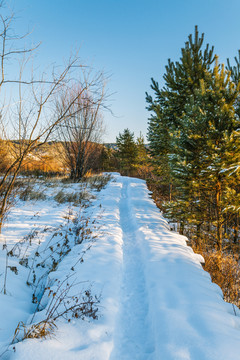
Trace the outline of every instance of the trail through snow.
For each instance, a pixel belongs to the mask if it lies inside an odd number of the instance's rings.
[[[211,282],[209,274],[204,271],[201,265],[202,257],[194,253],[187,243],[187,238],[169,230],[169,226],[150,197],[146,184],[143,180],[125,177],[114,173],[114,178],[100,194],[91,209],[91,215],[97,219],[101,229],[96,240],[84,258],[84,262],[78,265],[75,270],[78,281],[91,283],[92,294],[101,294],[100,316],[98,320],[85,321],[77,320],[70,323],[60,319],[57,323],[58,328],[53,338],[45,340],[30,339],[15,345],[17,351],[9,355],[5,359],[22,360],[69,360],[218,360],[240,360],[240,317],[236,316],[232,305],[224,302],[220,288]],[[79,247],[70,252],[51,276],[62,279],[81,253]],[[239,314],[238,309],[234,310]]]
[[[130,178],[123,178],[123,184],[120,202],[120,223],[123,233],[123,279],[120,297],[121,303],[118,319],[115,332],[115,347],[110,359],[113,360],[123,359],[130,360],[134,359],[145,360],[149,360],[153,358],[154,347],[148,315],[148,297],[146,291],[145,276],[143,266],[144,266],[139,245],[140,247],[135,221],[132,216],[129,201],[129,191]]]

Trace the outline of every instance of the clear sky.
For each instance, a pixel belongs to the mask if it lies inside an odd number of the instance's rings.
[[[108,84],[109,92],[114,93],[109,104],[115,116],[106,112],[105,117],[107,132],[104,140],[108,142],[114,142],[117,135],[127,127],[138,137],[141,131],[146,136],[148,113],[145,109],[145,92],[150,90],[150,78],[153,77],[162,84],[162,77],[167,59],[178,60],[180,54],[180,50],[190,33],[194,32],[194,26],[198,24],[200,32],[204,32],[206,41],[215,46],[215,51],[220,57],[220,62],[225,62],[227,57],[233,58],[240,47],[240,0],[234,0],[164,0],[29,0],[13,0],[5,2],[14,10],[16,17],[16,31],[25,32],[29,29],[34,30],[30,38],[35,42],[42,41],[38,59],[44,66],[55,62],[60,64],[69,57],[70,51],[80,47],[80,56],[85,64],[89,64],[97,70],[103,70],[111,76]]]

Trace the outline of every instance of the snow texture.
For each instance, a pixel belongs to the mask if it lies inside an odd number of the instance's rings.
[[[235,310],[231,304],[224,302],[220,288],[211,282],[210,276],[201,267],[202,257],[196,254],[187,246],[185,237],[169,230],[169,226],[150,197],[149,192],[144,181],[114,174],[114,178],[100,194],[91,207],[91,216],[99,221],[98,235],[90,250],[86,252],[83,263],[78,263],[74,275],[82,285],[86,282],[90,283],[93,294],[101,294],[101,302],[99,308],[100,316],[98,320],[83,321],[78,319],[69,323],[63,319],[57,321],[57,329],[53,337],[47,340],[29,339],[15,344],[16,351],[8,351],[2,359],[25,360],[62,359],[107,360],[232,360],[240,359],[240,317],[235,315]],[[18,276],[10,272],[8,282],[8,295],[0,295],[0,337],[3,350],[12,337],[16,325],[20,320],[26,322],[30,319],[35,308],[31,301],[31,289],[25,285],[26,270],[23,266]],[[17,208],[9,222],[5,237],[7,243],[16,241],[16,234],[34,225],[28,218],[28,211],[33,214],[33,209]],[[64,279],[72,266],[77,260],[87,244],[74,246],[71,251],[50,275],[51,279]],[[50,227],[60,222],[60,213],[65,211],[63,207],[56,207],[53,202],[42,201],[40,210],[44,215],[40,220]],[[2,257],[0,273],[4,270]],[[42,311],[37,316],[41,319]]]

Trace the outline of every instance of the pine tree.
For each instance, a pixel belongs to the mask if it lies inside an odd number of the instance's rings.
[[[172,163],[172,156],[178,152],[178,144],[176,144],[176,139],[179,135],[183,123],[182,119],[185,115],[185,107],[189,102],[191,97],[195,97],[195,90],[200,87],[200,80],[204,78],[206,73],[210,70],[215,58],[213,53],[214,47],[210,48],[208,43],[203,50],[204,33],[199,36],[197,25],[194,35],[190,34],[187,41],[181,51],[181,60],[175,63],[169,59],[164,76],[165,86],[161,89],[156,81],[152,79],[151,89],[154,91],[155,98],[146,93],[147,109],[152,112],[149,120],[148,135],[148,139],[152,156],[154,160],[153,162],[157,168],[159,173],[165,181],[172,182],[173,178],[171,173]]]
[[[212,215],[212,222],[216,230],[217,247],[221,250],[222,246],[223,226],[230,214],[227,210],[228,206],[235,201],[232,192],[236,184],[235,176],[230,175],[227,170],[233,164],[234,158],[233,154],[239,158],[240,150],[240,141],[239,137],[233,140],[233,133],[239,130],[239,119],[235,111],[234,105],[239,95],[239,85],[236,86],[231,80],[231,73],[223,68],[224,66],[219,67],[217,63],[214,68],[213,73],[208,75],[208,78],[198,95],[203,106],[202,110],[205,114],[208,129],[205,135],[205,142],[201,152],[202,167],[200,175],[201,184],[204,184],[204,190],[209,200],[211,199],[214,211]]]
[[[208,44],[203,50],[204,35],[199,36],[196,26],[194,37],[190,35],[182,51],[180,61],[174,63],[169,59],[164,76],[165,86],[160,90],[158,83],[152,79],[151,87],[155,95],[154,99],[147,93],[148,110],[152,112],[149,120],[148,137],[152,156],[159,169],[164,166],[169,169],[168,180],[174,183],[175,192],[173,201],[166,205],[170,217],[180,221],[183,230],[184,223],[191,225],[196,229],[196,237],[200,238],[200,229],[210,227],[215,233],[216,245],[218,249],[222,248],[223,231],[227,221],[234,225],[235,239],[237,235],[240,204],[239,186],[240,152],[239,120],[240,110],[240,93],[239,88],[240,66],[240,51],[239,59],[235,58],[236,65],[231,67],[229,60],[227,69],[218,65],[217,58]]]
[[[235,161],[233,154],[239,158],[240,148],[240,139],[233,135],[237,130],[239,126],[239,122],[238,117],[235,112],[234,105],[239,93],[239,87],[234,84],[230,78],[230,72],[225,70],[223,66],[220,68],[216,62],[213,72],[209,72],[201,82],[201,88],[195,91],[194,97],[191,97],[189,102],[185,107],[185,114],[182,118],[181,130],[176,141],[178,147],[178,151],[173,158],[173,171],[178,190],[178,198],[174,206],[174,210],[178,209],[178,213],[182,217],[183,211],[188,222],[196,225],[198,238],[200,235],[200,228],[203,223],[210,220],[216,231],[216,245],[220,251],[222,247],[223,225],[231,214],[227,210],[230,205],[232,210],[235,202],[234,196],[235,194],[236,180],[233,176],[229,176],[227,169],[232,167],[233,161]]]
[[[144,142],[144,138],[142,134],[140,132],[140,136],[136,139],[137,153],[137,165],[139,166],[146,165],[148,161],[148,156],[146,147]]]
[[[118,150],[117,155],[119,160],[120,166],[120,171],[124,174],[130,175],[135,166],[137,162],[137,158],[138,154],[137,146],[134,140],[134,133],[131,133],[129,129],[125,129],[122,134],[120,132],[118,137],[116,138],[116,142]]]

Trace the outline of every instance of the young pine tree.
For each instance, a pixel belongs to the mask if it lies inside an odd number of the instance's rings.
[[[213,72],[209,72],[201,82],[201,88],[195,91],[195,95],[185,107],[185,114],[182,119],[181,130],[177,139],[178,151],[175,156],[175,166],[173,172],[178,185],[178,197],[177,201],[179,208],[187,214],[187,221],[196,225],[197,231],[197,236],[199,236],[200,228],[202,224],[210,221],[215,233],[216,247],[220,250],[222,249],[223,227],[225,223],[230,217],[230,212],[226,209],[233,208],[236,201],[236,191],[237,179],[234,173],[230,174],[228,170],[239,156],[240,150],[240,139],[233,135],[239,127],[239,121],[234,108],[234,105],[239,94],[239,87],[234,84],[230,78],[230,72],[221,67],[216,63]]]
[[[174,165],[173,156],[178,153],[178,144],[176,140],[182,130],[183,120],[185,116],[186,106],[190,101],[190,99],[195,97],[195,90],[200,88],[200,82],[211,69],[215,56],[213,52],[214,48],[208,45],[204,46],[204,34],[199,35],[198,29],[196,25],[194,35],[190,34],[185,45],[181,50],[181,56],[179,61],[174,62],[169,59],[163,79],[166,83],[161,90],[158,83],[152,78],[151,88],[154,92],[155,98],[146,93],[147,108],[151,113],[148,130],[148,139],[153,162],[159,174],[165,182],[174,183],[174,177],[171,170]]]
[[[165,85],[161,90],[154,79],[151,87],[155,94],[155,99],[147,94],[148,109],[152,113],[149,121],[148,138],[153,159],[158,166],[168,162],[169,178],[174,184],[175,194],[175,201],[170,203],[170,215],[182,223],[193,224],[198,238],[200,235],[200,230],[207,227],[214,232],[217,248],[221,250],[226,223],[230,221],[237,237],[240,202],[239,190],[240,148],[239,124],[240,110],[240,93],[239,89],[240,67],[240,59],[235,58],[236,66],[231,66],[229,60],[227,70],[216,62],[214,67],[213,62],[217,59],[209,45],[203,46],[204,35],[199,36],[196,26],[194,36],[190,35],[184,47],[179,61],[175,63],[169,60],[164,77]]]
[[[131,133],[129,129],[125,129],[122,134],[120,132],[118,137],[116,138],[116,142],[118,150],[117,152],[117,156],[119,160],[120,172],[127,175],[131,175],[132,172],[137,162],[138,151],[137,146],[134,140],[134,133]]]

